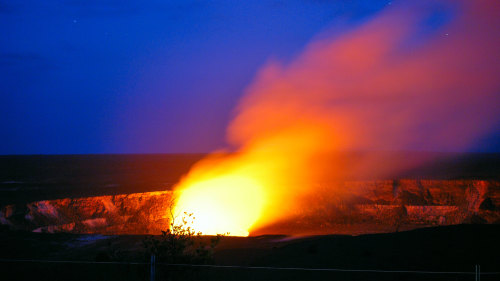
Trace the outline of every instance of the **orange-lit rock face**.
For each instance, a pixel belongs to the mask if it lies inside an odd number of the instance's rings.
[[[3,207],[0,212],[0,224],[10,225],[13,229],[20,229],[38,232],[61,232],[84,233],[117,234],[158,234],[169,227],[168,209],[172,194],[169,190],[161,192],[152,192],[80,198],[71,198],[33,202],[23,206],[17,205],[11,205]]]

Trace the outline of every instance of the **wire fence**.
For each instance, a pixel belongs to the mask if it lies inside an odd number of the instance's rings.
[[[473,280],[477,281],[500,280],[500,272],[482,272],[479,265],[473,265],[474,271],[441,271],[419,270],[389,270],[367,269],[322,268],[286,267],[229,265],[189,264],[176,264],[157,262],[155,257],[151,256],[151,262],[131,262],[111,261],[107,262],[62,260],[7,259],[0,259],[0,268],[3,276],[8,273],[9,280],[28,280],[28,276],[37,274],[37,280],[148,280],[152,281],[167,280],[254,280],[258,279],[267,280]],[[63,274],[69,271],[73,274]],[[28,264],[36,266],[26,266]]]

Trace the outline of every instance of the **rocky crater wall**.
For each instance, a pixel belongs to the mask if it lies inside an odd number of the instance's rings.
[[[107,196],[37,201],[22,206],[10,205],[4,206],[0,212],[0,223],[8,226],[13,229],[19,229],[37,232],[61,232],[84,233],[119,234],[136,234],[159,233],[168,228],[169,222],[168,212],[172,193],[168,191],[152,192]]]
[[[370,225],[386,226],[385,231],[397,230],[402,225],[423,226],[468,223],[500,223],[500,182],[480,180],[383,180],[379,181],[353,181],[331,184],[325,184],[324,191],[314,195],[314,205],[296,212],[293,222],[297,228],[318,228],[320,232],[329,233],[340,225]],[[0,208],[0,224],[11,229],[44,232],[95,233],[106,234],[158,234],[169,227],[169,208],[172,197],[172,191],[161,191],[118,195],[38,201],[22,205],[7,205]]]

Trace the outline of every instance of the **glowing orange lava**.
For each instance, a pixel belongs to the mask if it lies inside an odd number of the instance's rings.
[[[261,186],[257,183],[249,178],[236,175],[226,175],[203,181],[196,182],[183,189],[176,205],[174,212],[175,214],[192,213],[194,217],[191,227],[196,231],[205,235],[228,234],[232,236],[248,236],[250,228],[260,216],[264,202],[264,195]]]

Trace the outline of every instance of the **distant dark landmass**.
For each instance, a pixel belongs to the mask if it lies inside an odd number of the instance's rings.
[[[149,155],[28,155],[0,156],[0,205],[25,203],[40,200],[124,194],[153,191],[168,190],[187,172],[191,166],[202,158],[204,154],[151,154]]]
[[[207,154],[153,154],[107,155],[102,155],[8,155],[0,156],[0,205],[26,203],[40,200],[123,194],[154,191],[170,190],[189,170],[191,166]],[[392,160],[383,163],[390,169],[390,163],[399,163],[414,159],[434,159],[430,161],[422,161],[426,164],[398,173],[397,177],[383,178],[376,178],[372,175],[365,174],[352,176],[351,180],[400,179],[438,179],[442,180],[473,179],[496,180],[500,179],[500,153],[441,153],[419,152],[392,152],[383,154],[382,158]],[[360,153],[344,153],[335,155],[335,159],[340,159],[347,163],[356,161]]]

